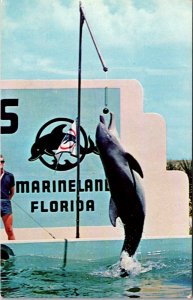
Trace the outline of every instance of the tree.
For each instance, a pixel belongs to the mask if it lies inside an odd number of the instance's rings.
[[[187,174],[189,182],[189,215],[192,219],[192,161],[190,160],[168,160],[167,163],[167,170],[178,170],[183,171]],[[192,226],[190,229],[190,234],[192,234]]]

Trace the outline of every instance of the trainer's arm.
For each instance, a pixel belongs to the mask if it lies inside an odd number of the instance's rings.
[[[13,198],[14,192],[14,185],[12,188],[11,186],[9,198],[11,201],[12,196]]]

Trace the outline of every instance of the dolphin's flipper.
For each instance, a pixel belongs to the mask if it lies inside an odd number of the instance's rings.
[[[141,168],[141,167],[137,161],[131,154],[127,153],[125,153],[126,158],[129,164],[130,168],[137,172],[143,179],[143,172]]]
[[[44,151],[47,155],[52,156],[55,154],[52,150],[45,149]]]
[[[118,216],[118,213],[116,205],[112,197],[111,196],[109,207],[109,215],[111,223],[115,228],[116,226],[116,220]]]

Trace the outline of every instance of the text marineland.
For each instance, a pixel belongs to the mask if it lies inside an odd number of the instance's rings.
[[[16,181],[16,193],[57,193],[72,192],[76,192],[76,180],[44,180],[40,181],[36,180],[32,181],[24,180],[20,180],[22,181]],[[79,191],[82,192],[90,192],[95,191],[93,192],[109,191],[108,183],[106,179],[86,179],[84,180],[80,180],[79,183]]]

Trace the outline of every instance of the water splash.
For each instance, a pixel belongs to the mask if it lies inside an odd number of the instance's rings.
[[[126,276],[135,276],[140,274],[142,269],[140,262],[135,258],[133,257],[129,257],[129,256],[124,250],[121,255],[120,261],[119,261],[112,265],[105,268],[106,267],[104,267],[99,270],[92,272],[92,275],[104,277],[109,277],[114,278],[122,276],[123,272],[123,268],[125,273],[126,271]]]
[[[165,264],[160,261],[149,261],[151,260],[147,261],[147,262],[143,264],[141,271],[141,273],[145,273],[155,270],[155,271],[158,270],[165,269],[167,267],[166,264]]]
[[[158,271],[166,268],[166,264],[158,260],[159,261],[153,261],[149,260],[144,262],[140,262],[138,261],[136,256],[132,257],[129,256],[127,252],[123,251],[121,255],[120,260],[115,263],[111,265],[106,267],[104,266],[99,269],[92,272],[91,275],[102,277],[109,277],[113,278],[128,277],[133,278],[137,276],[141,275],[145,273],[150,273],[154,271]]]
[[[124,251],[121,253],[120,262],[121,276],[123,276],[125,272],[125,276],[130,275],[136,276],[137,275],[141,273],[142,268],[140,262],[134,257],[130,257],[126,251]]]

